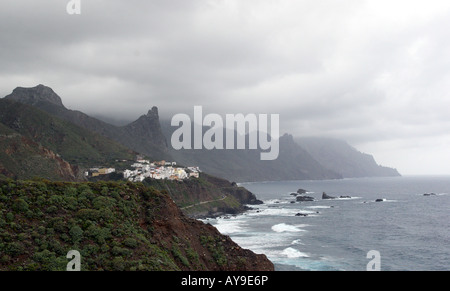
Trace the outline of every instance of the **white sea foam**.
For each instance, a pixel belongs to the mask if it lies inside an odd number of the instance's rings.
[[[303,244],[300,239],[297,239],[293,241],[292,240],[291,245],[303,245]]]
[[[299,228],[302,228],[310,226],[309,224],[296,224],[295,226]]]
[[[281,233],[282,232],[300,232],[305,230],[301,229],[297,226],[287,224],[283,223],[279,224],[277,224],[271,227],[271,228],[273,231]]]
[[[385,199],[382,201],[387,202],[398,202],[398,200]]]
[[[310,257],[308,255],[297,250],[293,248],[289,247],[285,249],[280,253],[283,255],[289,258]]]
[[[330,206],[322,206],[319,205],[315,206],[309,206],[305,208],[316,209],[327,209],[332,207]]]
[[[251,216],[293,216],[300,211],[298,209],[282,208],[266,208],[264,209],[259,209],[258,211],[254,211],[248,214]],[[308,211],[305,212],[308,213]]]
[[[221,220],[217,220],[217,224],[215,224],[215,226],[219,231],[220,233],[225,234],[237,233],[245,231],[244,223],[242,221],[231,219],[219,219]]]
[[[285,238],[279,235],[275,235],[274,233],[252,232],[247,232],[245,233],[237,234],[233,234],[233,241],[242,247],[253,251],[256,253],[263,253],[268,255],[269,253],[275,257],[279,256],[279,251],[273,250],[281,245],[289,245],[289,241],[293,239]]]
[[[274,206],[272,205],[282,204],[286,204],[290,203],[290,201],[281,199],[268,199],[270,200],[266,200],[263,202],[267,205],[271,205]]]

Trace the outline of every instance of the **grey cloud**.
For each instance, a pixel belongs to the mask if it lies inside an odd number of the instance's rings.
[[[34,86],[40,83],[53,87],[68,107],[95,115],[114,116],[118,119],[133,120],[156,104],[163,118],[169,118],[176,113],[192,111],[194,105],[203,105],[207,113],[280,113],[282,131],[300,135],[322,135],[345,138],[356,146],[361,145],[386,159],[391,160],[401,171],[408,166],[403,158],[397,166],[394,153],[385,154],[387,145],[398,139],[404,141],[396,144],[405,148],[420,136],[446,142],[450,118],[447,111],[450,100],[449,80],[450,54],[450,4],[446,1],[402,0],[394,1],[351,0],[341,1],[276,1],[254,0],[238,1],[162,0],[154,1],[82,0],[82,16],[66,15],[64,0],[9,0],[0,2],[0,57],[2,61],[0,69],[0,94],[7,95],[17,86]],[[440,166],[438,161],[432,161],[429,168]],[[389,160],[382,162],[390,166]]]

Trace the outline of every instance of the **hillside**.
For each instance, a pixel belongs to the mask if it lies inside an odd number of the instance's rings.
[[[286,134],[279,138],[279,157],[275,160],[265,161],[260,159],[260,150],[192,150],[185,150],[187,149],[175,150],[170,146],[170,155],[177,161],[182,164],[189,165],[198,165],[202,170],[215,176],[221,177],[231,181],[242,182],[288,180],[305,180],[338,179],[343,177],[341,175],[325,167],[319,163],[306,151],[294,142],[292,135]],[[161,121],[162,127],[167,139],[170,139],[172,133],[176,128],[170,126],[169,121]]]
[[[158,109],[154,107],[135,121],[125,126],[115,126],[99,120],[81,112],[67,109],[60,98],[51,88],[41,85],[31,88],[18,87],[9,95],[5,97],[3,101],[11,100],[27,104],[42,110],[55,117],[62,119],[71,124],[102,136],[136,152],[146,155],[154,160],[163,159],[176,161],[180,164],[188,166],[199,166],[204,172],[236,182],[253,181],[339,179],[345,177],[395,176],[400,174],[394,169],[378,166],[373,157],[359,152],[344,142],[326,139],[300,139],[295,141],[291,135],[287,134],[279,138],[280,146],[280,153],[278,159],[271,161],[260,161],[260,150],[174,150],[168,143],[175,128],[170,126],[170,121],[159,121]],[[74,150],[70,153],[70,147],[77,144],[79,140],[70,141],[66,146],[57,148],[51,146],[55,141],[37,140],[31,139],[59,154],[70,163],[88,162],[90,158],[94,161],[107,153],[98,155],[94,151],[88,150],[78,155],[79,151]],[[28,138],[31,137],[15,128],[14,124],[8,123],[8,126]],[[51,124],[40,126],[43,130],[51,128]]]
[[[175,181],[146,179],[143,183],[156,189],[163,191],[167,191],[170,196],[185,214],[191,217],[199,218],[220,216],[227,214],[238,214],[248,209],[245,205],[257,205],[263,202],[258,200],[255,195],[246,189],[224,179],[214,177],[201,172],[200,178],[180,181]]]
[[[380,177],[401,176],[396,169],[381,166],[377,164],[373,156],[361,152],[354,148],[344,141],[336,139],[326,138],[300,138],[295,141],[303,148],[316,160],[325,167],[340,174],[345,178],[374,177]]]
[[[94,271],[99,270],[119,271],[126,270],[176,270],[269,271],[273,270],[273,264],[263,255],[257,255],[236,245],[229,237],[221,235],[213,226],[185,217],[167,194],[137,183],[98,182],[94,183],[67,183],[43,181],[0,181],[0,270],[65,270],[68,260],[65,255],[71,250],[78,250],[82,256],[81,269]]]
[[[3,99],[14,101],[33,106],[61,119],[68,121],[83,128],[101,135],[119,143],[128,148],[135,151],[148,156],[155,160],[162,159],[170,159],[167,150],[167,143],[161,131],[159,120],[158,109],[154,107],[148,111],[148,113],[141,116],[135,121],[125,126],[115,126],[99,120],[79,111],[67,109],[64,105],[60,97],[49,87],[42,85],[30,88],[17,87],[14,91]]]
[[[89,131],[73,124],[50,115],[32,106],[3,99],[0,99],[0,120],[4,133],[2,140],[5,146],[3,149],[19,144],[17,150],[12,151],[15,155],[6,156],[0,162],[4,162],[8,159],[14,160],[20,168],[15,174],[19,179],[30,178],[20,174],[22,172],[33,171],[32,165],[23,164],[19,161],[28,159],[28,157],[39,155],[36,151],[44,149],[49,152],[45,155],[53,155],[75,166],[85,167],[97,165],[107,165],[112,163],[117,159],[134,159],[135,153],[121,145],[102,136]],[[23,140],[18,143],[18,139]]]
[[[26,179],[43,178],[55,181],[84,181],[83,169],[87,167],[99,166],[118,166],[116,159],[135,160],[135,153],[116,143],[100,135],[46,113],[32,106],[9,100],[0,99],[0,176],[18,179]],[[201,179],[189,180],[179,182],[173,181],[153,181],[153,184],[163,190],[168,189],[172,197],[180,207],[186,207],[183,211],[193,216],[212,216],[227,213],[237,213],[245,210],[244,204],[252,204],[252,200],[246,196],[254,195],[243,189],[236,187],[230,187],[231,183],[223,180],[222,185],[228,183],[228,190],[209,181],[219,181],[203,173]],[[124,177],[119,173],[114,173],[108,176],[98,177],[93,180],[100,180],[107,179],[120,180]]]
[[[291,138],[283,137],[280,141],[280,158],[275,161],[260,161],[259,151],[237,150],[190,150],[174,151],[166,140],[170,140],[172,129],[167,121],[159,122],[158,108],[154,107],[135,121],[125,126],[115,126],[89,116],[81,112],[68,109],[64,106],[60,97],[50,88],[42,85],[31,88],[18,87],[4,99],[16,101],[36,107],[48,113],[109,138],[135,151],[155,159],[165,159],[174,160],[185,165],[196,165],[206,172],[233,181],[291,180],[296,179],[329,179],[342,178],[339,174],[333,172],[319,164],[305,151],[293,142]]]
[[[12,130],[0,123],[0,176],[12,178],[33,179],[31,178],[40,177],[53,180],[68,181],[75,181],[79,179],[79,171],[77,166],[72,165],[65,161],[52,151],[40,145]]]

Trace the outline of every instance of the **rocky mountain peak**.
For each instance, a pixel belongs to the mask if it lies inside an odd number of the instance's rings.
[[[35,87],[27,88],[23,87],[19,87],[15,88],[11,94],[5,97],[5,99],[15,101],[34,106],[34,105],[38,105],[44,103],[49,103],[60,107],[64,107],[61,99],[51,88],[41,84]]]
[[[135,145],[142,144],[144,148],[150,148],[150,144],[147,143],[151,142],[154,146],[155,145],[160,149],[167,150],[167,142],[163,133],[162,134],[161,126],[159,120],[158,109],[155,105],[148,112],[148,113],[139,117],[138,119],[124,127],[127,133],[137,137],[137,140],[134,141]],[[145,152],[141,149],[135,149],[140,152]]]
[[[154,116],[159,118],[158,109],[156,106],[154,106],[148,111],[147,116]]]

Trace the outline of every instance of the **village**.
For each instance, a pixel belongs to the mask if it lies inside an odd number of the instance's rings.
[[[123,171],[123,177],[129,181],[134,182],[141,182],[147,178],[156,179],[179,180],[184,180],[192,177],[199,178],[200,171],[199,167],[185,167],[177,166],[176,162],[158,161],[151,162],[150,160],[138,159],[130,167],[134,169],[127,169]],[[92,168],[85,172],[85,176],[90,177],[96,177],[117,172],[115,168],[99,168]]]
[[[168,162],[164,161],[151,162],[148,160],[138,160],[132,165],[130,166],[134,168],[134,170],[125,170],[123,174],[124,178],[134,182],[142,182],[145,178],[160,179],[177,180],[181,180],[188,179],[192,177],[199,178],[200,171],[199,167],[180,167],[176,165],[176,162]]]

